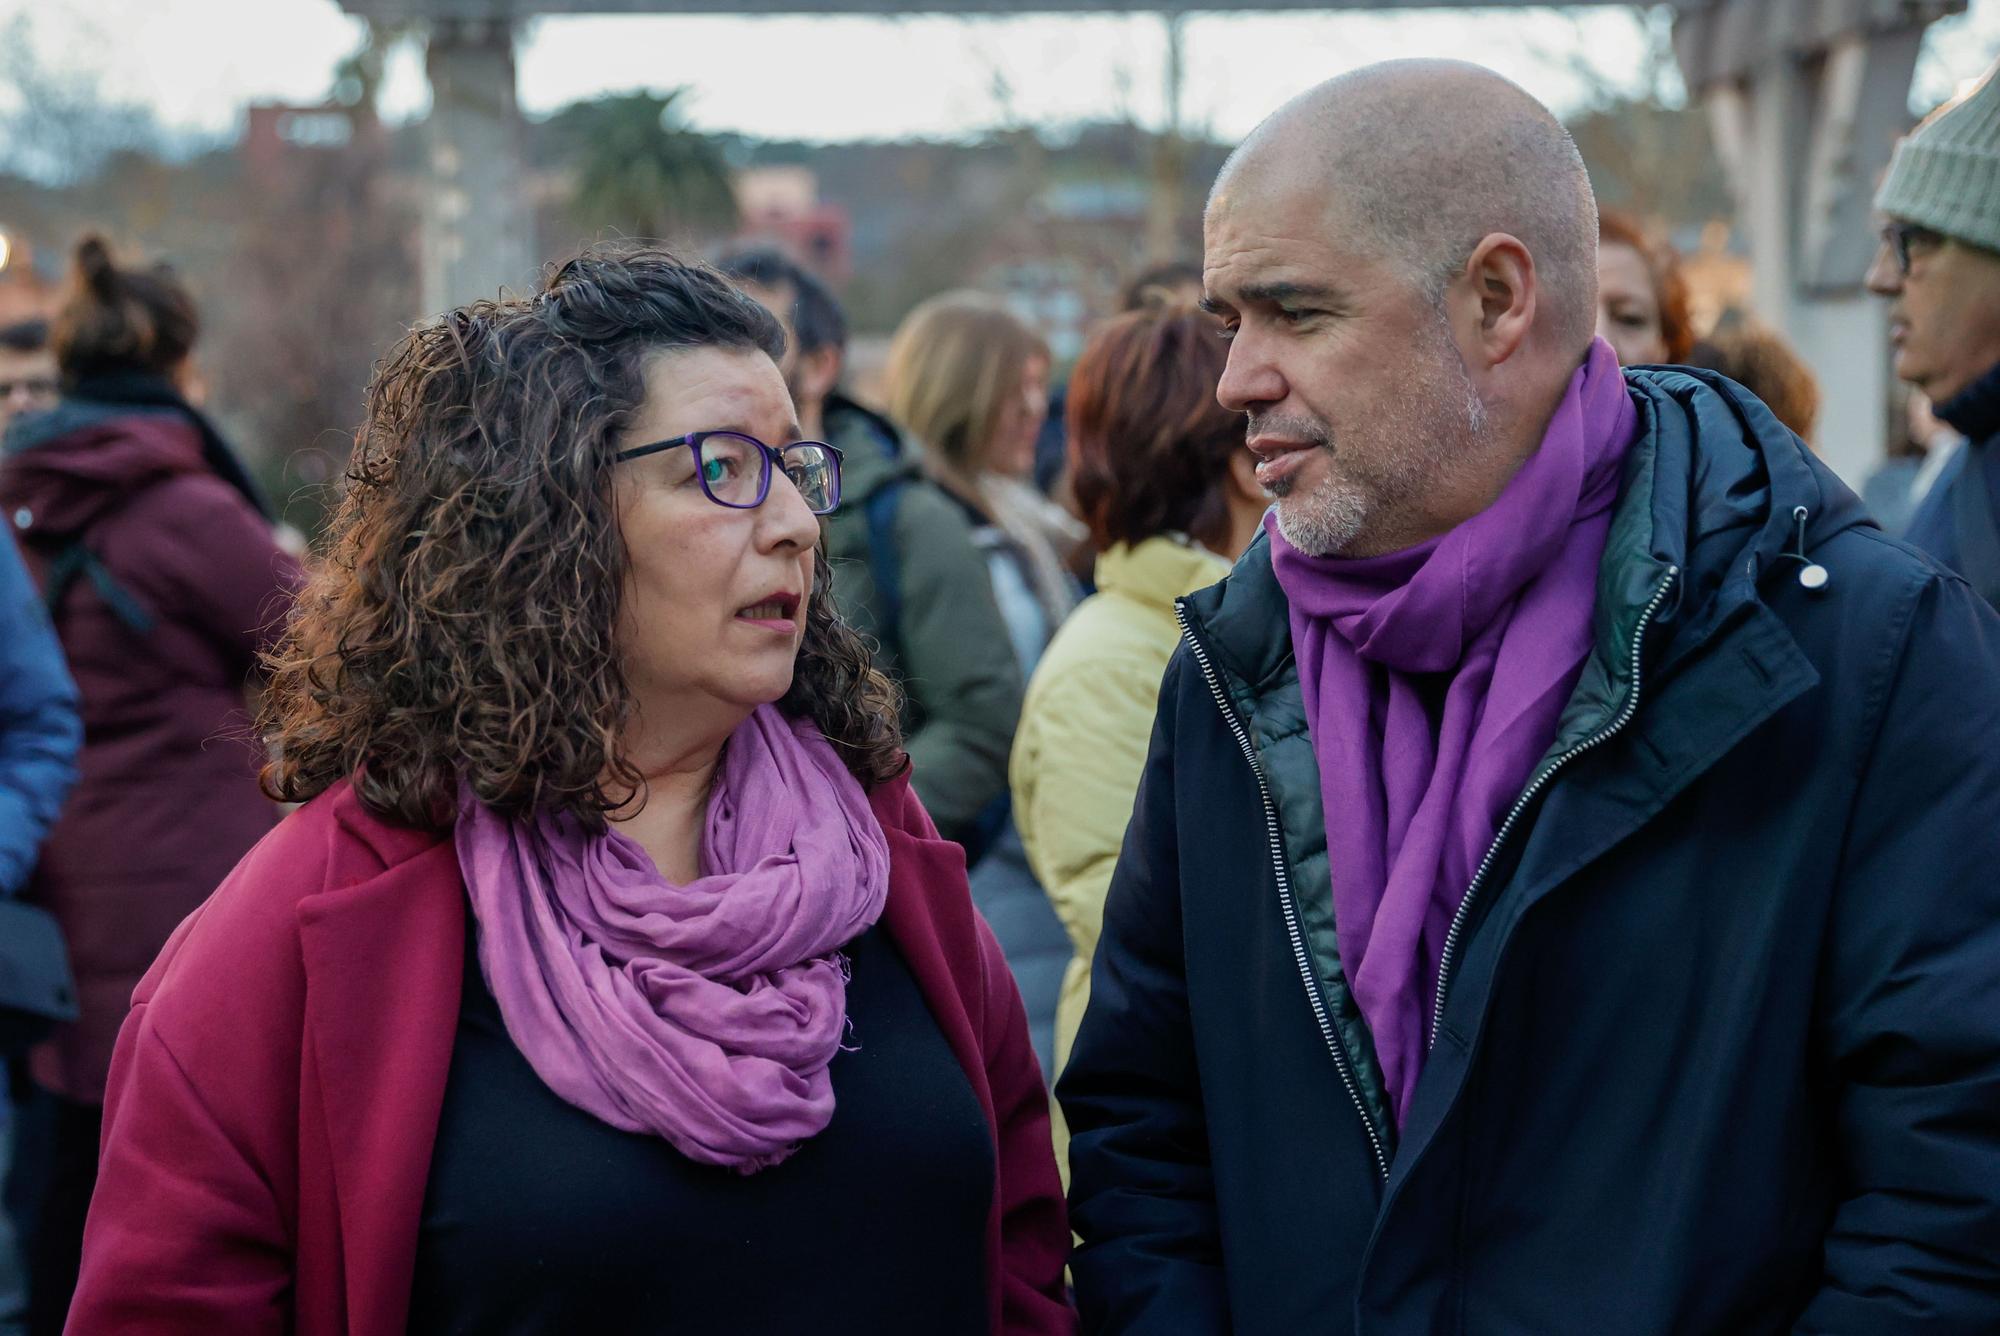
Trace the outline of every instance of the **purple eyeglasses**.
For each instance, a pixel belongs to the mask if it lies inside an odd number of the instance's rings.
[[[740,431],[701,431],[624,450],[613,457],[614,464],[685,446],[692,451],[697,465],[695,475],[705,496],[715,504],[738,509],[754,509],[767,500],[774,466],[781,469],[815,515],[827,515],[839,505],[842,451],[828,443],[802,440],[778,449]]]

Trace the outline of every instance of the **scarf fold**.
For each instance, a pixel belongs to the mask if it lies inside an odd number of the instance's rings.
[[[1573,378],[1538,448],[1486,510],[1420,546],[1373,558],[1315,557],[1293,549],[1267,515],[1274,570],[1285,595],[1310,737],[1320,772],[1338,948],[1351,989],[1371,1033],[1399,1127],[1422,1069],[1427,1025],[1449,924],[1505,813],[1549,745],[1589,652],[1596,579],[1625,452],[1637,420],[1613,352],[1600,339]]]
[[[613,1127],[662,1137],[691,1159],[750,1173],[777,1163],[828,1125],[835,1105],[828,1068],[846,1030],[846,966],[838,951],[880,918],[888,896],[889,846],[859,783],[811,722],[790,720],[769,705],[760,707],[731,737],[720,762],[706,818],[699,879],[682,886],[663,878],[644,849],[613,826],[598,834],[566,814],[507,820],[462,788],[455,843],[479,932],[479,961],[511,1038],[552,1091]]]

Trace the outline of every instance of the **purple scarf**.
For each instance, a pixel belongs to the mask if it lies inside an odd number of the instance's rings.
[[[1287,543],[1267,516],[1274,570],[1290,604],[1290,626],[1309,732],[1320,772],[1338,947],[1351,989],[1371,1032],[1399,1127],[1423,1066],[1426,1028],[1449,924],[1504,815],[1550,744],[1589,651],[1596,579],[1625,452],[1637,419],[1612,349],[1598,340],[1572,381],[1540,445],[1489,508],[1426,544],[1376,558],[1310,557]]]
[[[889,847],[860,785],[814,726],[762,706],[731,736],[720,764],[706,818],[699,879],[683,887],[666,881],[642,847],[614,827],[596,835],[572,817],[548,815],[511,822],[463,791],[454,839],[479,931],[479,959],[510,1036],[550,1090],[615,1128],[660,1136],[692,1159],[749,1173],[778,1162],[827,1125],[835,1108],[828,1068],[845,1031],[845,964],[836,952],[879,918],[888,897]]]

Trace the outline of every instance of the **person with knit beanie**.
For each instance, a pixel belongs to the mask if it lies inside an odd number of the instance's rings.
[[[1966,577],[1988,602],[2000,606],[2000,430],[2000,76],[1996,66],[1969,91],[1936,110],[1899,143],[1877,196],[1876,208],[1883,217],[1882,243],[1866,280],[1871,291],[1891,299],[1891,334],[1897,375],[1930,397],[1936,416],[1966,436],[1968,445],[1951,460],[1910,521],[1905,538]]]

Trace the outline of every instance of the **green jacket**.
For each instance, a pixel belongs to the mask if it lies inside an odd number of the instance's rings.
[[[845,619],[878,648],[877,662],[905,691],[903,726],[917,793],[943,835],[958,840],[970,835],[979,816],[1006,793],[1009,750],[1023,699],[1021,678],[982,558],[961,509],[921,474],[914,449],[889,421],[838,395],[826,406],[826,437],[843,451],[843,505],[826,523],[826,549],[835,573],[833,595]],[[870,500],[891,487],[886,534],[898,570],[900,612],[895,626],[884,625],[883,597],[871,559]]]

